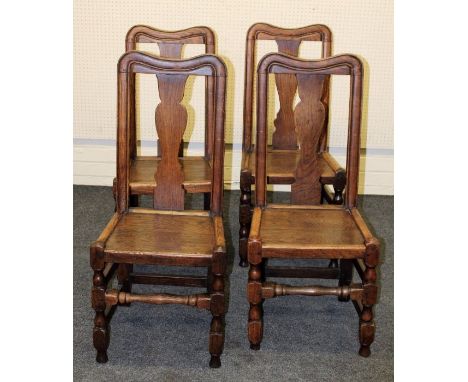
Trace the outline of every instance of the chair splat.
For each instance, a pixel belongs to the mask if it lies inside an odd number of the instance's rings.
[[[167,209],[184,210],[184,192],[182,185],[184,179],[184,175],[179,159],[179,147],[183,137],[187,124],[187,110],[181,103],[184,93],[187,75],[177,75],[157,74],[158,84],[161,103],[157,106],[155,115],[156,125],[161,151],[161,160],[154,175],[156,183],[154,190],[153,206],[157,209]]]
[[[321,100],[325,79],[325,75],[302,75],[298,74],[297,77],[300,101],[296,107],[294,113],[294,118],[297,136],[300,148],[299,152],[300,157],[295,174],[295,181],[291,187],[292,197],[292,204],[320,204],[322,186],[320,182],[321,170],[318,164],[318,147],[323,125],[325,120],[326,109]]]

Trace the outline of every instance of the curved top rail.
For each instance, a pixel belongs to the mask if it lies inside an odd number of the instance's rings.
[[[210,54],[205,54],[186,59],[172,59],[162,58],[158,56],[138,51],[131,51],[122,55],[118,62],[118,72],[123,73],[129,72],[136,73],[167,74],[205,75],[203,76],[226,77],[227,71],[226,66],[223,60],[217,56]]]
[[[277,73],[288,73],[292,74],[304,72],[312,72],[318,74],[352,75],[357,76],[361,76],[363,66],[361,61],[357,56],[349,54],[344,54],[316,60],[306,60],[294,57],[281,53],[271,53],[264,56],[260,61],[258,65],[258,74]]]
[[[249,29],[247,35],[247,40],[281,40],[300,39],[306,41],[315,41],[332,42],[332,34],[330,29],[326,25],[320,24],[316,24],[298,28],[283,28],[264,23],[255,23]]]
[[[188,44],[196,44],[215,45],[215,36],[213,31],[209,27],[203,26],[198,26],[176,31],[167,31],[161,30],[145,25],[135,25],[127,32],[126,39],[126,43],[147,42],[153,43],[156,42],[174,42]]]

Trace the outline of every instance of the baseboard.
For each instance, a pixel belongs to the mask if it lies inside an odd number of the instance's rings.
[[[92,185],[111,186],[115,173],[116,167],[115,163],[116,157],[115,140],[94,140],[74,139],[74,184],[81,185]],[[393,150],[385,149],[367,149],[362,151],[360,164],[359,187],[358,193],[362,194],[393,195],[394,191],[393,182]],[[241,145],[226,145],[224,181],[226,189],[239,190],[239,180],[241,156]],[[331,153],[340,164],[345,165],[345,150],[341,148],[330,148]],[[187,149],[188,155],[200,155],[202,151],[202,144],[190,143]],[[143,142],[140,149],[142,155],[154,155],[154,144]],[[271,189],[281,191],[288,191],[290,186],[276,185]]]

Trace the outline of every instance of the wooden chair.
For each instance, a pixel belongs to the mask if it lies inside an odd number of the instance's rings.
[[[363,68],[359,59],[351,55],[341,55],[324,59],[307,61],[282,54],[268,54],[259,62],[258,77],[256,168],[256,202],[248,244],[248,259],[250,266],[248,281],[248,298],[250,305],[248,321],[248,337],[252,349],[259,349],[263,333],[263,301],[269,298],[288,295],[302,295],[311,296],[334,295],[343,300],[352,300],[359,315],[360,356],[368,357],[370,353],[370,346],[373,341],[375,329],[372,309],[377,300],[376,272],[379,256],[379,243],[367,227],[356,207],[359,167],[361,109]],[[317,181],[322,173],[316,148],[320,143],[320,125],[326,117],[326,108],[322,101],[322,88],[330,75],[350,75],[350,106],[346,168],[347,182],[344,205],[275,205],[266,203],[267,167],[268,156],[267,147],[267,103],[268,93],[267,82],[269,73],[296,75],[300,100],[293,113],[297,131],[300,157],[296,172],[296,185],[301,193],[311,193],[318,197],[321,191]],[[352,283],[352,279],[342,278],[342,272],[337,288],[317,285],[298,287],[266,281],[268,276],[283,277],[311,277],[329,278],[334,269],[328,269],[329,274],[324,274],[325,268],[313,275],[312,269],[278,267],[268,274],[265,270],[269,258],[294,259],[336,259],[348,267],[354,265],[361,279],[362,283]]]
[[[160,51],[160,56],[164,58],[177,59],[182,58],[182,50],[185,44],[204,44],[206,54],[216,54],[216,45],[214,32],[210,28],[203,26],[194,27],[178,31],[165,31],[142,25],[135,25],[127,33],[125,46],[126,52],[137,50],[137,43],[157,43]],[[183,168],[185,176],[184,190],[189,193],[204,193],[205,210],[209,210],[211,179],[211,169],[210,165],[213,149],[213,80],[210,76],[206,77],[205,92],[205,152],[203,157],[189,157],[185,159]],[[160,140],[157,141],[158,156],[137,156],[136,121],[136,98],[135,87],[129,88],[130,106],[129,112],[130,124],[130,155],[131,159],[130,174],[130,206],[139,206],[139,195],[152,195],[155,185],[153,175],[153,170],[160,160]],[[182,138],[178,155],[183,158],[183,149],[184,143]],[[116,197],[116,179],[114,179],[114,200]]]
[[[243,152],[240,177],[240,185],[241,193],[239,211],[239,248],[240,266],[247,267],[247,241],[252,217],[251,192],[251,187],[255,180],[255,147],[252,142],[253,97],[255,61],[255,49],[257,40],[276,40],[279,52],[294,56],[298,56],[299,47],[302,41],[322,41],[322,58],[331,56],[332,36],[330,29],[324,25],[311,25],[306,27],[294,29],[285,29],[262,23],[257,23],[250,28],[247,35],[244,98],[244,113]],[[275,128],[272,138],[272,146],[267,149],[267,180],[269,184],[294,184],[296,180],[296,168],[300,157],[298,149],[293,114],[293,103],[297,88],[297,82],[294,75],[278,73],[274,76],[279,97],[280,108],[274,122]],[[295,186],[292,187],[292,203],[299,203],[318,204],[325,199],[332,204],[342,204],[346,177],[345,171],[328,152],[327,141],[329,82],[327,77],[321,91],[322,102],[325,108],[325,119],[321,122],[321,134],[318,149],[319,155],[318,159],[321,173],[320,182],[322,190],[320,195],[311,195],[298,192]],[[333,185],[334,195],[330,194],[324,186],[328,184]]]
[[[224,144],[224,124],[226,69],[222,60],[212,55],[202,55],[188,60],[170,60],[132,50],[122,56],[118,65],[118,95],[117,182],[116,188],[117,204],[116,212],[98,239],[91,245],[90,252],[91,266],[94,271],[92,294],[92,305],[95,311],[93,339],[98,362],[106,362],[109,342],[109,323],[116,306],[139,302],[155,304],[181,304],[209,310],[213,316],[209,335],[210,367],[219,367],[224,340],[224,281],[226,266],[226,250],[222,218]],[[211,196],[210,211],[184,211],[184,162],[178,156],[179,147],[187,122],[187,110],[180,103],[183,97],[186,81],[189,75],[211,76],[214,86],[213,94],[215,118],[210,190]],[[156,107],[156,125],[161,147],[160,162],[154,164],[153,208],[130,208],[132,148],[131,144],[132,128],[130,120],[132,90],[136,73],[156,74],[162,102]],[[204,267],[208,269],[207,277],[187,277],[171,275],[133,273],[133,264]],[[206,293],[187,295],[155,294],[135,294],[131,292],[131,284],[146,284],[207,287]],[[113,276],[117,272],[122,287],[118,290],[108,288]]]

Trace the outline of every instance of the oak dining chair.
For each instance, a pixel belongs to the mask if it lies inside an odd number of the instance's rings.
[[[222,215],[226,68],[224,62],[215,55],[202,55],[186,60],[170,59],[131,50],[121,57],[118,64],[118,123],[117,148],[116,211],[98,239],[92,243],[90,250],[90,260],[93,271],[92,306],[95,311],[93,338],[98,362],[106,362],[109,343],[109,323],[117,306],[128,306],[133,303],[166,304],[181,304],[207,310],[212,314],[209,336],[210,367],[220,367],[224,340],[226,252]],[[188,77],[193,75],[211,77],[213,86],[213,113],[214,117],[209,189],[211,198],[209,211],[186,210],[184,204],[185,183],[187,175],[184,169],[186,161],[178,156],[180,143],[187,125],[187,110],[181,103]],[[128,201],[132,191],[132,123],[130,117],[133,111],[131,103],[136,73],[156,75],[158,81],[161,103],[156,107],[155,122],[161,148],[159,161],[151,160],[152,186],[153,208],[131,207]],[[194,267],[207,267],[206,277],[133,272],[134,264],[155,266]],[[187,286],[205,288],[204,292],[187,295],[158,293],[138,294],[132,292],[132,284]],[[116,288],[111,287],[116,273],[120,286]],[[178,317],[173,317],[175,326]]]
[[[353,55],[342,55],[316,60],[303,60],[283,54],[267,54],[259,63],[258,70],[255,196],[256,200],[248,242],[248,260],[250,267],[248,277],[247,295],[250,306],[248,317],[248,338],[252,349],[259,350],[263,335],[263,304],[266,299],[290,295],[316,296],[335,295],[342,301],[352,301],[359,315],[359,327],[360,355],[366,357],[370,355],[370,346],[374,339],[375,328],[373,316],[373,306],[377,301],[377,276],[376,269],[379,259],[379,242],[367,226],[356,207],[359,167],[363,67],[361,61]],[[268,203],[266,199],[267,179],[268,174],[267,121],[268,74],[295,75],[298,83],[299,102],[293,111],[299,149],[299,158],[295,172],[295,186],[299,195],[319,197],[321,176],[320,155],[317,149],[321,141],[321,126],[326,117],[327,108],[323,101],[323,89],[330,75],[344,75],[350,77],[350,97],[348,121],[348,139],[346,159],[346,188],[343,205],[311,205],[303,202],[300,197],[297,203],[280,205]],[[306,273],[302,267],[273,269],[269,271],[267,262],[271,259],[286,259],[297,264],[299,259],[315,259],[338,260],[341,266],[337,286],[312,285],[294,286],[271,281],[267,277],[331,278],[333,270],[322,269],[314,275],[309,268]],[[355,283],[343,269],[354,266],[361,280]]]
[[[215,34],[208,26],[198,26],[176,31],[166,31],[143,25],[134,25],[128,32],[126,36],[125,47],[126,52],[140,50],[138,43],[153,43],[159,46],[159,56],[163,58],[182,59],[183,49],[187,44],[204,44],[206,54],[216,54]],[[205,82],[205,137],[204,156],[192,156],[185,159],[183,169],[185,176],[184,190],[188,193],[204,193],[205,210],[209,210],[211,179],[211,169],[210,165],[213,149],[213,120],[214,116],[213,105],[213,77],[207,76]],[[157,156],[137,155],[137,139],[136,112],[137,108],[136,101],[137,96],[135,86],[129,88],[130,148],[131,163],[130,168],[130,206],[139,206],[139,195],[152,195],[155,184],[153,177],[153,168],[160,162],[160,140],[157,141]],[[184,142],[182,138],[179,150],[179,156],[183,157]],[[115,195],[116,179],[114,179],[114,199]],[[133,84],[137,83],[135,78]]]
[[[296,180],[296,169],[300,156],[293,112],[294,102],[297,91],[297,83],[296,76],[292,74],[277,73],[274,78],[279,99],[279,110],[274,121],[275,130],[272,136],[272,145],[267,148],[267,184],[285,184],[292,185],[291,199],[293,203],[319,204],[325,200],[331,204],[342,204],[346,177],[345,171],[328,151],[327,143],[329,90],[329,79],[327,76],[322,87],[314,91],[319,91],[325,111],[324,119],[313,123],[318,123],[317,129],[321,129],[318,148],[318,164],[321,175],[319,180],[320,192],[312,194],[300,192],[294,184]],[[241,192],[239,210],[239,250],[240,266],[247,267],[247,244],[252,215],[252,207],[251,188],[255,181],[255,146],[253,142],[253,115],[255,72],[255,52],[258,40],[274,40],[278,46],[278,52],[293,56],[298,56],[301,43],[305,41],[314,41],[321,42],[321,58],[330,57],[332,50],[332,35],[330,30],[327,26],[318,24],[300,28],[290,29],[282,28],[263,23],[257,23],[252,25],[247,34],[244,94],[244,116],[242,154],[242,159],[240,177],[240,186]],[[328,191],[325,185],[333,185],[334,193]],[[333,267],[338,265],[332,262]]]

